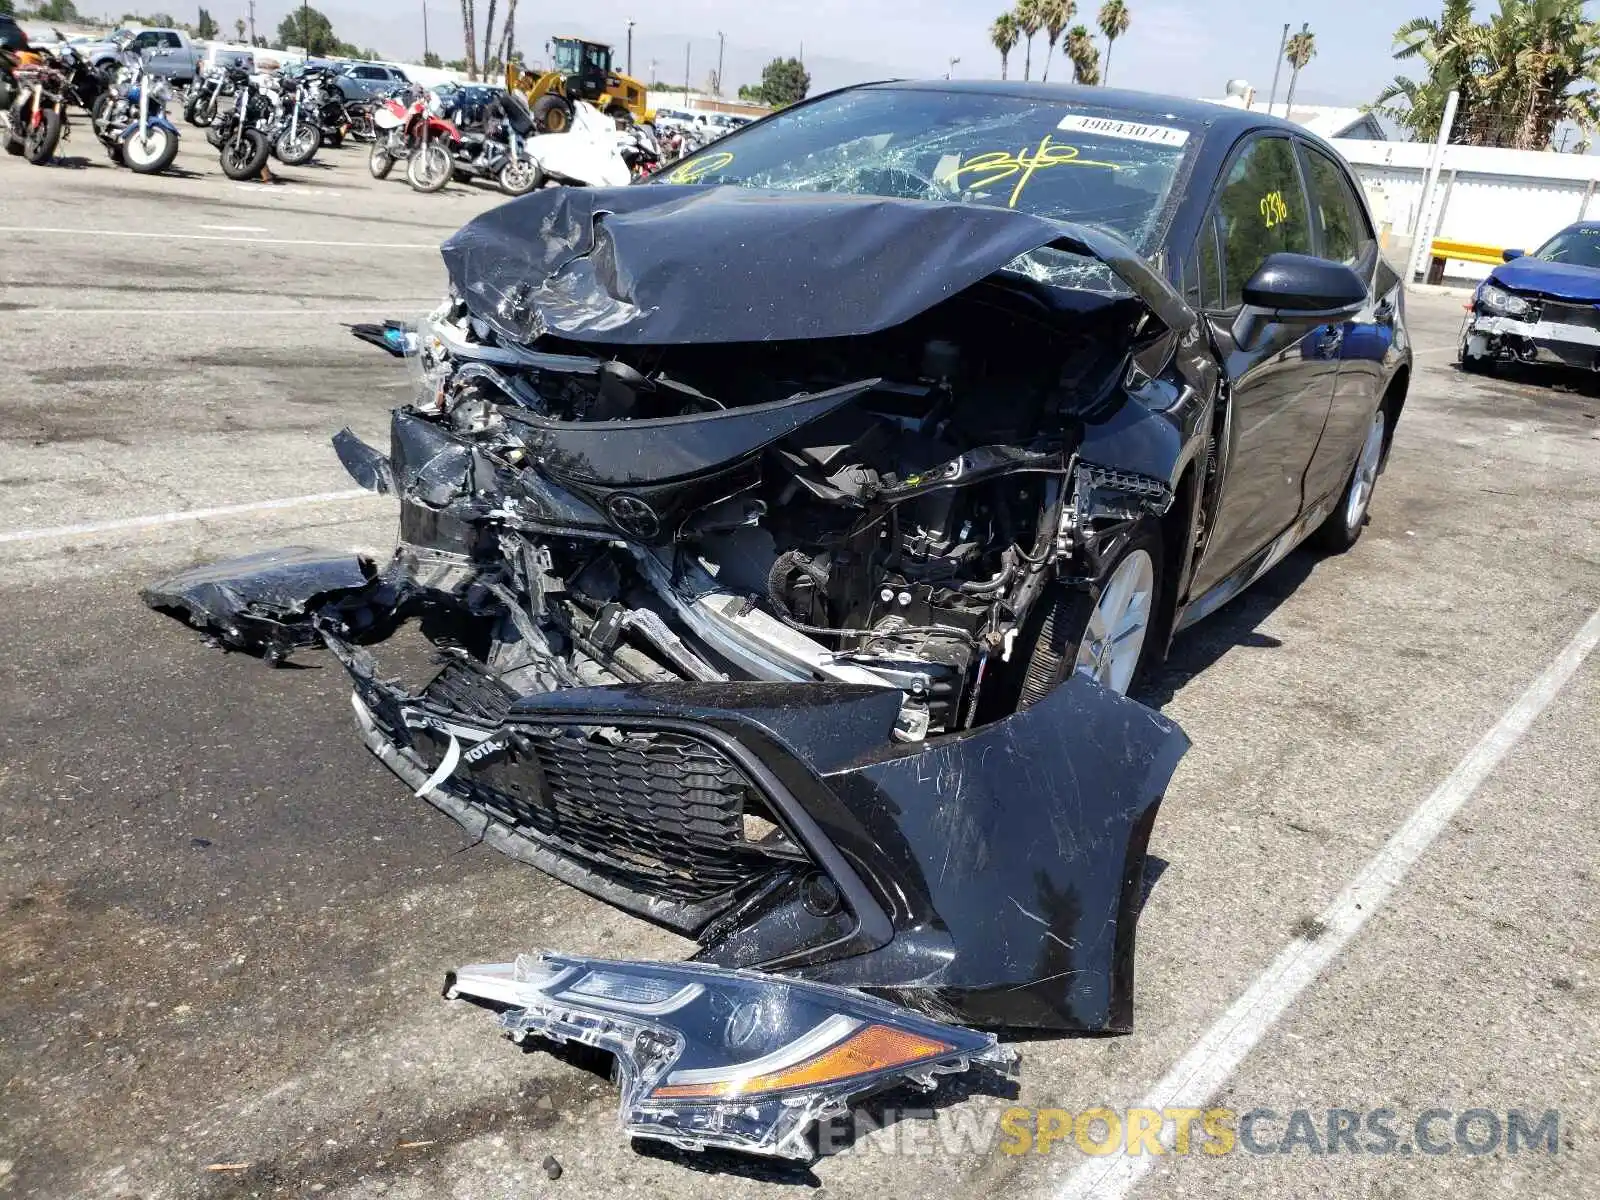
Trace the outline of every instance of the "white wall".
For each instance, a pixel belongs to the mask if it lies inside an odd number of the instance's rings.
[[[1430,228],[1419,235],[1500,247],[1535,248],[1572,221],[1600,217],[1600,156],[1458,146],[1448,146],[1442,159]],[[1380,227],[1388,226],[1395,239],[1405,239],[1415,230],[1426,168],[1433,149],[1431,144],[1338,140],[1333,143],[1355,169],[1362,182]],[[1479,280],[1493,268],[1486,264],[1448,260],[1445,275],[1452,279]]]

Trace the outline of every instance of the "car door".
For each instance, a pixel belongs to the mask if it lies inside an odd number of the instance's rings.
[[[1337,326],[1253,321],[1247,338],[1236,337],[1244,287],[1271,253],[1314,253],[1314,232],[1296,149],[1289,134],[1254,133],[1237,147],[1213,198],[1200,238],[1214,237],[1215,276],[1201,305],[1223,367],[1228,404],[1224,446],[1218,446],[1222,485],[1214,519],[1190,591],[1195,597],[1229,576],[1295,521],[1301,510],[1304,478],[1328,416],[1339,366]]]
[[[1301,146],[1320,257],[1350,266],[1367,285],[1370,299],[1361,311],[1338,327],[1338,368],[1328,420],[1304,480],[1303,505],[1308,508],[1344,488],[1383,391],[1386,359],[1394,338],[1395,305],[1377,302],[1388,289],[1379,287],[1380,256],[1377,240],[1356,186],[1345,167],[1316,146],[1303,140]]]

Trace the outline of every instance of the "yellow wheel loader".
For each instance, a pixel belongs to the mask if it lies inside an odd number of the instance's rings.
[[[642,82],[612,69],[612,46],[569,37],[556,37],[547,44],[553,66],[547,72],[527,71],[514,61],[506,66],[506,87],[522,94],[529,104],[535,126],[543,133],[563,132],[570,128],[574,100],[584,100],[615,118],[644,123],[654,120],[654,113],[647,108],[648,90]]]

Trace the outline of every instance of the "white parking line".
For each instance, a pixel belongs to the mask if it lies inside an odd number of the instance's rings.
[[[1276,1021],[1315,980],[1399,886],[1410,869],[1554,699],[1600,642],[1600,610],[1595,611],[1561,652],[1318,917],[1326,931],[1312,942],[1300,937],[1289,943],[1271,964],[1137,1105],[1148,1109],[1201,1108],[1217,1092]],[[1068,1174],[1056,1195],[1061,1200],[1123,1200],[1157,1161],[1154,1155],[1121,1153],[1083,1163]],[[1175,1128],[1163,1128],[1161,1142],[1169,1151],[1175,1140]]]
[[[0,544],[27,542],[148,528],[237,515],[372,498],[375,494],[363,489],[349,489],[341,491],[313,494],[249,503],[69,525],[0,533]]]
[[[273,238],[216,234],[192,234],[157,231],[139,231],[45,227],[0,226],[0,233],[24,235],[62,235],[78,237],[112,237],[157,240],[182,240],[221,243],[263,244],[331,248],[361,248],[438,251],[439,243],[400,243]]]
[[[261,309],[252,308],[230,309],[209,308],[203,309],[182,309],[151,307],[131,308],[53,308],[21,309],[14,314],[17,318],[35,316],[56,316],[113,315],[146,317],[173,316],[257,317],[366,315],[380,312],[387,314],[417,312],[437,307],[438,301],[403,301],[374,301],[370,304],[328,308]]]
[[[202,224],[198,227],[204,230],[228,233],[238,233],[261,234],[271,232],[266,227],[227,225]]]

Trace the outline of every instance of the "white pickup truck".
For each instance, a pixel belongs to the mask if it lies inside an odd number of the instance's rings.
[[[115,30],[106,41],[88,43],[77,47],[95,66],[117,60],[124,40],[131,37],[131,43],[126,46],[127,51],[137,55],[146,55],[149,72],[179,85],[187,86],[195,81],[206,56],[206,51],[195,45],[186,33],[176,28],[136,28]]]

